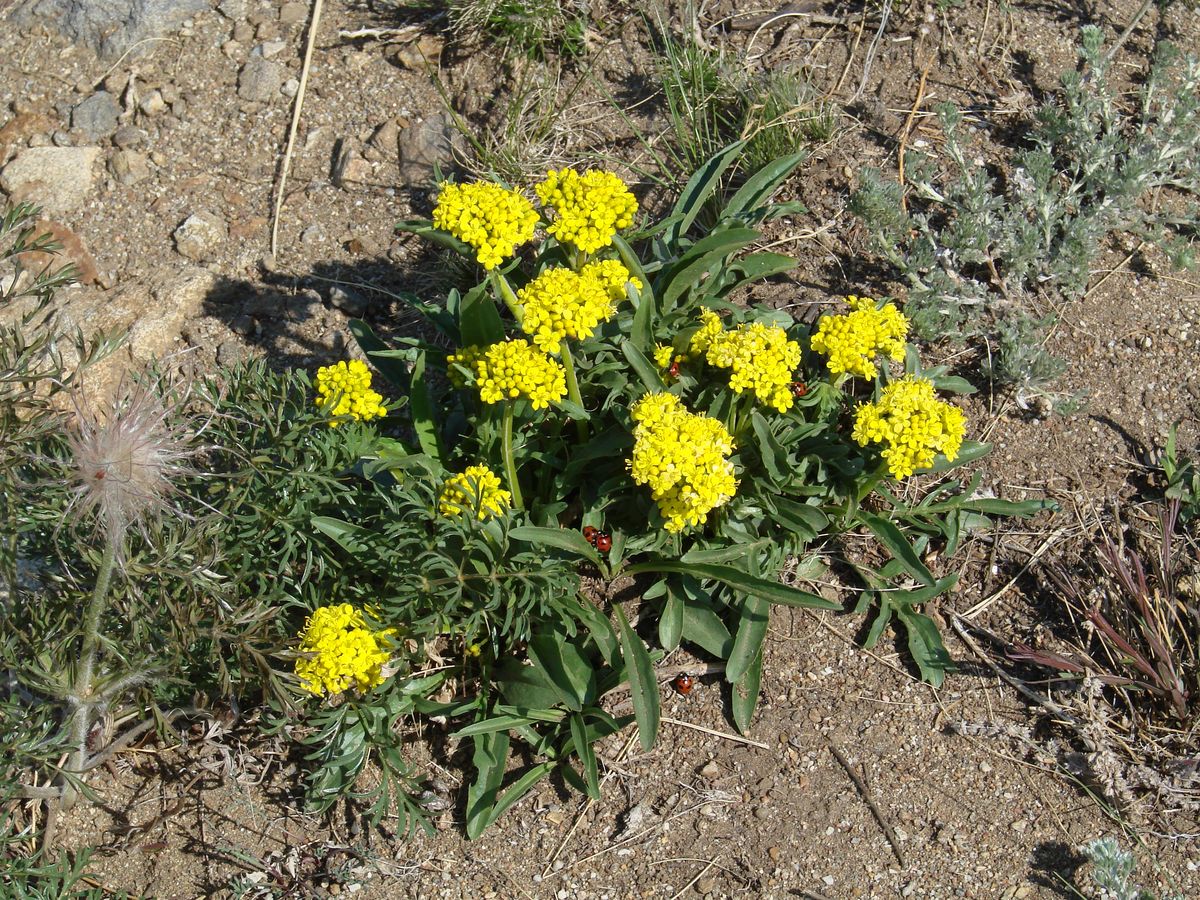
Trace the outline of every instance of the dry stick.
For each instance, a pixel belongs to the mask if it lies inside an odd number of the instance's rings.
[[[1133,17],[1111,48],[1107,51],[1104,57],[1104,62],[1108,63],[1128,39],[1140,21],[1154,4],[1155,0],[1144,0],[1143,4]]]
[[[1077,728],[1082,724],[1078,719],[1047,698],[1040,696],[1029,688],[1025,684],[1002,670],[982,649],[966,630],[966,626],[970,625],[994,637],[980,626],[969,623],[956,613],[951,621],[953,628],[972,651],[999,677],[1024,696],[1052,713],[1065,723]]]
[[[859,27],[853,44],[851,47],[848,58],[839,78],[832,91],[827,94],[827,98],[835,95],[839,92],[853,62],[859,45],[865,29],[866,19],[864,15],[858,22]]]
[[[916,97],[901,131],[898,152],[898,180],[901,191],[901,206],[907,214],[907,201],[904,193],[905,181],[905,158],[908,138],[918,110],[923,102],[928,74],[933,62],[932,54],[921,72]]]
[[[873,799],[861,777],[854,771],[849,762],[834,742],[831,737],[826,736],[827,743],[831,752],[849,776],[878,823],[882,829],[894,853],[902,868],[907,866],[897,838],[892,828]]]
[[[276,255],[279,218],[283,202],[285,189],[302,109],[315,41],[323,5],[323,0],[313,0],[313,4],[304,58],[301,70],[298,88],[294,103],[293,114],[284,156],[281,167],[279,185],[273,211],[270,250],[272,257]]]
[[[690,881],[670,898],[670,900],[676,900],[680,897],[696,884],[708,871],[716,865],[716,859],[713,859]]]
[[[1055,542],[1068,531],[1065,527],[1056,530],[1032,553],[1027,561],[1017,573],[1006,584],[986,598],[965,611],[962,615],[965,619],[977,615],[988,607],[1015,585],[1015,584],[1045,553]],[[994,559],[998,541],[992,546],[992,559]]]
[[[856,100],[861,96],[866,87],[878,48],[884,34],[891,15],[893,0],[883,0],[879,26],[875,35],[865,54],[862,77],[858,88],[850,100]]]
[[[672,724],[704,733],[713,736],[736,742],[769,750],[770,745],[738,735],[719,731],[685,721],[663,716],[660,720],[665,723]]]

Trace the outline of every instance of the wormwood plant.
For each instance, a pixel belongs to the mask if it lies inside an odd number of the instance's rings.
[[[521,190],[493,182],[442,185],[432,219],[401,223],[400,229],[450,248],[483,267],[479,285],[436,301],[405,297],[441,333],[443,344],[409,338],[387,347],[362,321],[351,324],[357,341],[403,399],[393,416],[410,432],[406,439],[381,438],[362,462],[362,475],[392,491],[396,509],[375,517],[321,517],[313,526],[373,571],[375,557],[406,547],[412,564],[393,571],[387,588],[360,605],[330,604],[315,611],[302,633],[296,671],[305,690],[334,701],[309,707],[317,725],[304,740],[318,766],[311,783],[325,802],[350,789],[366,755],[385,746],[402,766],[393,734],[402,718],[419,713],[466,720],[453,736],[472,740],[475,778],[467,794],[466,829],[474,837],[553,770],[593,797],[600,791],[595,743],[635,720],[643,747],[653,745],[661,714],[653,663],[681,643],[725,661],[736,727],[749,728],[762,678],[762,649],[773,604],[829,609],[837,605],[776,578],[786,561],[819,540],[860,529],[875,536],[890,559],[878,565],[855,559],[864,587],[859,610],[875,609],[870,642],[894,619],[904,626],[916,667],[936,684],[952,666],[935,626],[919,607],[954,584],[954,575],[934,575],[922,558],[935,544],[948,554],[990,515],[1028,515],[1048,505],[974,498],[978,479],[946,481],[901,500],[888,482],[977,459],[988,448],[964,439],[965,417],[936,393],[970,388],[941,369],[925,370],[904,340],[908,321],[894,305],[851,296],[847,312],[825,317],[813,335],[780,314],[735,303],[738,290],[793,266],[788,256],[752,250],[759,225],[784,212],[770,197],[800,162],[799,154],[776,161],[726,197],[717,187],[746,145],[738,141],[700,167],[665,220],[634,229],[637,201],[619,178],[605,171],[551,170],[535,188],[540,211]],[[384,413],[361,362],[320,370],[317,395],[334,431]],[[603,579],[634,576],[643,590],[636,612],[580,589],[580,569]],[[536,760],[505,785],[514,737]],[[628,683],[632,714],[605,702],[607,693]],[[419,797],[400,799],[406,821],[422,821]],[[711,228],[697,226],[702,208],[720,210]],[[382,786],[370,794],[380,815],[390,797]],[[541,233],[530,258],[517,252]]]
[[[944,156],[949,170],[941,173],[932,157],[912,150],[905,155],[910,207],[902,207],[900,186],[876,170],[866,170],[850,205],[870,233],[872,247],[894,266],[908,284],[908,313],[921,337],[987,338],[991,343],[990,373],[999,381],[1017,386],[1019,400],[1036,393],[1063,368],[1040,347],[1050,311],[1059,299],[1078,298],[1084,291],[1096,256],[1108,235],[1126,232],[1163,247],[1177,265],[1193,265],[1197,214],[1195,203],[1177,213],[1165,210],[1159,191],[1194,196],[1200,187],[1200,169],[1193,149],[1200,138],[1200,60],[1165,43],[1159,44],[1132,111],[1123,107],[1108,84],[1109,65],[1100,28],[1088,25],[1082,32],[1083,71],[1063,74],[1061,96],[1038,110],[1028,134],[1028,146],[1003,163],[1004,176],[978,163],[964,142],[961,113],[949,102],[936,108],[945,135]]]

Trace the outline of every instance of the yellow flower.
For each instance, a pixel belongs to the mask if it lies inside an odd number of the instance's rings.
[[[560,364],[521,339],[504,341],[484,347],[469,347],[456,354],[448,355],[448,363],[452,371],[455,363],[471,370],[482,401],[493,404],[524,397],[529,399],[534,409],[541,409],[566,395],[565,371]]]
[[[928,468],[934,464],[936,452],[952,461],[957,457],[965,432],[965,416],[959,408],[936,398],[932,381],[912,375],[886,385],[878,402],[862,404],[857,408],[852,435],[861,447],[873,442],[886,445],[882,455],[892,476],[897,479],[908,477],[918,469]]]
[[[314,694],[337,694],[353,687],[361,694],[384,681],[383,667],[389,658],[385,633],[373,631],[367,626],[361,613],[348,603],[321,607],[309,617],[300,635],[300,652],[306,655],[296,661],[295,670],[304,689]]]
[[[469,466],[463,473],[450,476],[443,484],[439,498],[439,512],[446,517],[458,516],[469,510],[478,520],[483,521],[490,517],[500,517],[511,506],[511,493],[502,489],[500,478],[485,465]]]
[[[546,270],[517,293],[523,312],[521,328],[531,336],[533,343],[546,353],[558,353],[563,338],[583,339],[591,336],[600,323],[611,318],[615,312],[615,303],[608,285],[593,275],[580,274],[566,268],[552,268]]]
[[[670,345],[656,344],[653,353],[654,360],[658,368],[665,370],[669,368],[672,362],[674,353],[674,348]]]
[[[759,323],[743,324],[730,331],[724,331],[716,314],[706,310],[702,315],[702,327],[692,338],[691,347],[693,353],[702,354],[709,365],[730,370],[730,387],[736,393],[753,392],[757,401],[783,412],[790,410],[795,400],[791,388],[794,369],[800,364],[801,352],[799,344],[789,340],[783,328]]]
[[[340,361],[336,365],[319,368],[316,377],[316,392],[315,405],[333,417],[329,424],[332,428],[340,424],[336,419],[347,416],[361,422],[384,416],[386,412],[381,395],[371,389],[371,374],[365,363],[358,360]]]
[[[634,482],[649,486],[663,516],[666,530],[674,532],[705,523],[711,510],[727,502],[734,496],[737,486],[733,466],[728,457],[733,451],[732,437],[720,422],[710,417],[689,412],[674,395],[659,393],[645,396],[632,406],[635,444],[629,466]]]
[[[630,283],[640,292],[643,286],[640,279],[632,276],[626,266],[618,260],[597,260],[584,265],[579,275],[586,279],[593,279],[600,283],[605,289],[614,303],[618,303],[626,298],[626,284]]]
[[[538,216],[530,201],[518,192],[488,181],[463,185],[447,182],[442,184],[432,218],[435,227],[452,234],[476,250],[478,262],[489,271],[516,253],[516,247],[533,238]]]
[[[898,361],[903,358],[909,325],[907,318],[890,303],[877,310],[874,299],[850,295],[847,299],[852,311],[846,314],[821,316],[817,332],[811,339],[812,350],[828,356],[828,368],[834,376],[845,372],[868,379],[876,377],[878,371],[873,358],[879,353]]]
[[[536,193],[544,206],[552,208],[557,216],[547,231],[562,242],[571,244],[588,254],[609,245],[616,231],[629,226],[638,207],[637,202],[622,180],[611,173],[599,170],[588,170],[582,175],[572,168],[547,171],[547,179],[536,187]]]

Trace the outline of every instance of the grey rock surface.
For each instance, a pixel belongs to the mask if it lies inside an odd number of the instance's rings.
[[[217,214],[205,210],[191,214],[175,231],[174,236],[177,251],[187,258],[198,261],[208,260],[213,258],[227,238],[227,226],[225,220]]]
[[[398,136],[399,170],[401,184],[423,188],[433,180],[436,165],[445,174],[450,172],[454,166],[453,130],[449,117],[440,114],[427,117],[421,122],[401,129]]]
[[[99,141],[113,134],[118,129],[118,119],[121,112],[121,108],[117,98],[107,91],[99,91],[79,102],[72,110],[70,120],[72,129],[78,130],[90,141]]]
[[[25,201],[36,203],[52,216],[66,216],[83,206],[95,188],[100,150],[95,147],[41,147],[22,150],[0,173],[0,187],[14,203]]]
[[[209,0],[25,0],[17,5],[10,20],[19,27],[42,25],[54,28],[75,42],[83,44],[103,57],[113,57],[124,53],[140,41],[161,36],[171,31],[190,16],[210,8]]]
[[[281,87],[287,70],[279,63],[259,57],[252,57],[243,68],[239,78],[238,95],[241,99],[254,102],[266,102],[276,97]]]

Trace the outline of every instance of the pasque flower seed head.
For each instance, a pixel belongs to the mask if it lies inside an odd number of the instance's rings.
[[[120,553],[130,527],[144,528],[146,521],[171,509],[170,498],[175,491],[174,480],[193,471],[190,462],[197,449],[192,440],[200,431],[193,416],[183,410],[188,397],[176,394],[172,387],[160,380],[147,379],[139,383],[123,384],[107,411],[76,397],[75,421],[68,435],[75,495],[68,511],[80,521],[92,520],[95,530]]]

